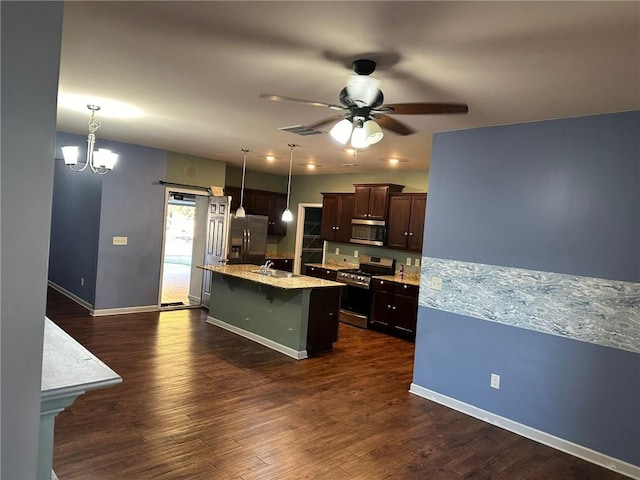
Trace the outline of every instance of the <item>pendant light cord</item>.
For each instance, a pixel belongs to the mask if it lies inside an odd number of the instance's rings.
[[[244,148],[240,150],[244,152],[243,163],[242,177],[241,186],[241,190],[240,207],[244,208],[243,207],[244,185],[245,181],[246,161],[247,152],[249,152],[249,150]]]
[[[290,161],[289,170],[288,181],[287,202],[286,209],[289,210],[290,193],[291,179],[292,167],[293,151],[294,147],[295,147],[299,146],[295,144],[287,144],[290,148]]]

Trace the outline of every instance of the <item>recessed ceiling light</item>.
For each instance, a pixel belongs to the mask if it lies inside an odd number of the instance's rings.
[[[312,170],[313,169],[317,168],[316,167],[316,165],[311,163],[309,163],[308,165],[307,163],[307,168]]]
[[[379,160],[381,161],[388,164],[392,166],[395,166],[401,163],[406,163],[409,161],[408,160],[400,158],[394,157],[390,158],[384,158]]]
[[[265,158],[267,161],[271,162],[275,160],[275,156],[271,155],[266,155]]]

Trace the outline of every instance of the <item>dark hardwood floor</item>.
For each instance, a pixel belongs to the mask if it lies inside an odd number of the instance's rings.
[[[247,480],[288,479],[349,480],[402,479],[619,479],[626,478],[409,393],[413,364],[413,343],[342,324],[334,352],[315,358],[297,361],[206,323],[206,313],[199,309],[93,318],[86,311],[57,292],[49,290],[47,316],[124,377],[122,385],[89,392],[56,418],[53,468],[60,479],[226,479]]]

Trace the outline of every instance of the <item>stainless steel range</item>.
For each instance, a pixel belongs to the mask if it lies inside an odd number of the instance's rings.
[[[395,259],[386,258],[364,254],[359,256],[359,267],[355,269],[341,270],[337,272],[337,281],[348,285],[341,296],[340,321],[363,328],[367,329],[371,305],[371,280],[374,275],[393,275],[395,270]]]

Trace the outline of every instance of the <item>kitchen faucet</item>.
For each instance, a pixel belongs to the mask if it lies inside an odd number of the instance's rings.
[[[266,260],[264,264],[260,266],[259,271],[262,273],[267,273],[268,271],[274,264],[271,260]]]

